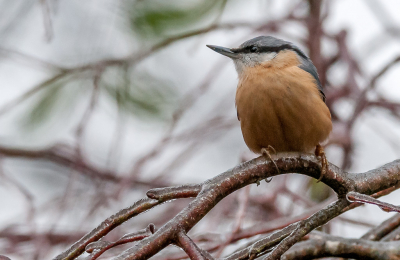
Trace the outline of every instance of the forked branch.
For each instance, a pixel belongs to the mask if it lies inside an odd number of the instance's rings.
[[[97,232],[92,232],[78,242],[70,249],[54,259],[74,259],[79,255],[88,243],[99,239],[118,225],[130,218],[165,201],[178,198],[196,197],[190,204],[177,215],[153,234],[136,243],[132,247],[118,255],[114,260],[138,259],[147,259],[171,244],[180,244],[193,259],[209,259],[208,254],[200,249],[187,235],[191,228],[199,222],[216,204],[229,194],[250,184],[258,183],[267,178],[286,173],[300,173],[318,179],[320,172],[320,163],[313,155],[293,153],[286,153],[272,156],[273,161],[269,160],[262,156],[246,162],[199,185],[191,185],[179,187],[173,187],[150,190],[147,194],[152,199],[145,199],[132,206],[130,211],[136,208],[135,214],[124,212],[130,210],[124,210],[112,217],[122,221],[113,222],[112,227],[103,232],[101,226],[97,227]],[[338,195],[339,199],[335,202],[306,219],[288,226],[257,242],[253,246],[225,258],[226,259],[251,259],[271,251],[266,259],[277,259],[293,245],[314,229],[326,223],[346,210],[350,209],[352,204],[346,199],[346,194],[352,191],[361,194],[369,195],[383,191],[400,183],[400,160],[396,160],[379,168],[360,174],[347,173],[330,163],[329,171],[324,175],[321,181],[331,187]],[[276,170],[276,165],[279,169],[279,174]]]

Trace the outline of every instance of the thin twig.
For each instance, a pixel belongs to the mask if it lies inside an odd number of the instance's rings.
[[[381,209],[387,212],[400,212],[400,207],[392,204],[380,201],[370,196],[363,194],[362,194],[355,192],[349,192],[346,196],[349,201],[354,202],[358,202],[371,204],[379,206]]]

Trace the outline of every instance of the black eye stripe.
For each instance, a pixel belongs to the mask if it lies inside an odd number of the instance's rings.
[[[236,53],[253,53],[258,52],[256,53],[269,52],[274,52],[278,53],[279,51],[286,50],[292,50],[296,52],[299,55],[306,59],[307,59],[307,56],[301,51],[297,48],[289,44],[283,44],[285,45],[275,46],[259,46],[251,45],[240,48],[235,49],[231,49]]]

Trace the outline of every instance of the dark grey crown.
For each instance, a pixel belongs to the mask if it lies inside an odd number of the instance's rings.
[[[240,45],[239,47],[231,50],[237,53],[247,53],[254,52],[252,53],[273,52],[278,52],[282,50],[289,49],[294,51],[304,58],[308,59],[304,52],[303,52],[296,46],[293,43],[286,41],[270,36],[260,36],[249,40]]]

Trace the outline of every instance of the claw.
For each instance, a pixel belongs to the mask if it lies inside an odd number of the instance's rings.
[[[321,165],[321,173],[319,178],[317,181],[317,183],[321,181],[323,177],[326,173],[328,170],[328,162],[323,148],[319,143],[316,147],[315,151],[315,155],[318,157],[320,157]]]
[[[277,154],[276,150],[270,145],[268,145],[267,150],[274,153],[275,154]]]
[[[276,150],[270,145],[269,144],[267,148],[262,148],[261,151],[262,154],[267,156],[268,159],[272,161],[275,166],[277,170],[278,174],[280,174],[280,171],[276,163],[272,158],[270,152],[274,152],[272,153],[276,154]],[[267,182],[269,182],[273,179],[271,178],[270,180],[266,179]]]

